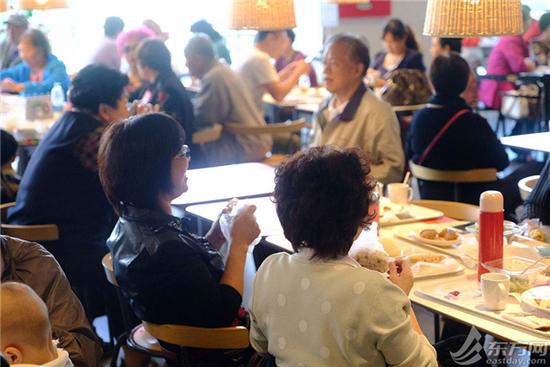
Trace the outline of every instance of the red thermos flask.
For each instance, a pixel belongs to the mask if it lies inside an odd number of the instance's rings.
[[[503,241],[504,221],[503,198],[502,194],[497,191],[484,191],[480,197],[479,235],[478,275],[478,281],[482,274],[489,272],[482,264],[489,261],[502,259],[503,255]]]

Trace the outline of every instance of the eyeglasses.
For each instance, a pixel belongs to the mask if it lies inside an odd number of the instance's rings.
[[[191,152],[190,148],[186,145],[184,144],[179,151],[175,156],[176,159],[183,159],[183,158],[187,159],[191,159]]]

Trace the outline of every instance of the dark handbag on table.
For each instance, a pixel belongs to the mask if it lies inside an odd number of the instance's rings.
[[[388,73],[385,77],[387,81],[385,85],[382,87],[381,98],[393,106],[404,106],[425,104],[432,95],[432,91],[425,73],[419,70],[413,69],[398,69]]]

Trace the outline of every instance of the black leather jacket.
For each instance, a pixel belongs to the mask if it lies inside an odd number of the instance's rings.
[[[116,277],[122,291],[139,319],[157,323],[172,323],[208,327],[228,326],[235,319],[242,301],[241,295],[232,287],[219,284],[224,268],[221,255],[204,239],[191,234],[184,229],[182,221],[175,217],[156,211],[127,207],[115,227],[107,243],[113,255],[113,264]]]

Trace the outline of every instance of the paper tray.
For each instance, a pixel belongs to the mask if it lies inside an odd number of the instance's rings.
[[[430,299],[452,307],[468,311],[469,312],[506,325],[515,327],[536,335],[550,338],[550,332],[540,331],[511,321],[502,317],[502,312],[522,312],[519,301],[513,296],[509,296],[505,310],[501,311],[490,311],[485,308],[479,287],[479,283],[474,280],[468,280],[463,278],[460,280],[455,280],[447,282],[441,282],[434,284],[427,284],[419,286],[414,292],[417,296]],[[456,290],[461,291],[457,299],[444,297],[450,292]]]

